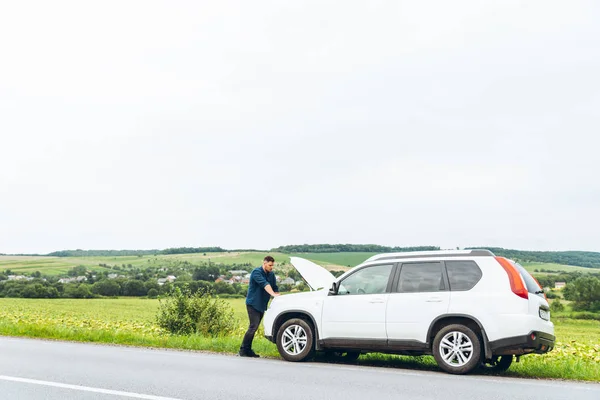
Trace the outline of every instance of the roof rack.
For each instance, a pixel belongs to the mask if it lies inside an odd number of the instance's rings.
[[[472,250],[449,250],[427,251],[408,252],[386,253],[378,254],[371,257],[364,262],[367,262],[381,260],[404,259],[409,258],[427,258],[450,257],[473,257],[496,256],[491,251],[483,249],[476,249]]]

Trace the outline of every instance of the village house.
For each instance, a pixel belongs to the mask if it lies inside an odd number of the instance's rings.
[[[78,283],[82,282],[87,281],[87,277],[83,276],[79,276],[77,277],[63,278],[59,279],[58,283],[73,283],[77,282]]]
[[[223,275],[220,275],[215,281],[215,283],[219,282],[223,282],[228,284],[239,283],[240,283],[242,279],[238,277],[235,277],[231,279],[225,279],[227,278]],[[239,278],[240,280],[239,282],[235,280],[235,278]]]
[[[279,284],[286,285],[293,285],[295,284],[295,280],[289,277],[286,278],[279,282]]]
[[[22,275],[9,275],[7,276],[8,280],[31,280],[34,278],[24,276]]]
[[[170,275],[165,278],[159,278],[157,281],[159,285],[163,285],[168,282],[171,283],[175,281],[176,279],[176,277],[172,275]]]

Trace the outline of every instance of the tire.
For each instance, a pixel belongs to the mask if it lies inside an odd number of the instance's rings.
[[[437,332],[433,344],[433,355],[439,367],[445,371],[452,374],[466,374],[472,371],[480,365],[482,357],[481,350],[481,341],[479,337],[473,330],[466,326],[458,324],[453,324],[444,327]]]
[[[487,371],[494,372],[503,372],[507,371],[510,367],[514,359],[513,355],[504,355],[502,356],[494,356],[494,358],[485,364],[483,365],[483,369]]]
[[[361,353],[359,352],[352,352],[354,351],[347,352],[341,351],[337,351],[329,350],[331,351],[326,351],[325,356],[328,358],[344,362],[354,362],[360,357]]]
[[[304,320],[296,318],[285,321],[278,330],[276,342],[279,353],[285,360],[295,362],[304,361],[312,358],[314,351],[314,334],[311,325]]]

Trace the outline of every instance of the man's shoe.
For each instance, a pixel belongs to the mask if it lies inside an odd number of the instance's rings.
[[[252,350],[249,350],[247,353],[249,357],[257,358],[261,357]]]
[[[258,358],[261,357],[252,350],[248,350],[248,351],[240,349],[238,355],[241,357],[245,357]]]

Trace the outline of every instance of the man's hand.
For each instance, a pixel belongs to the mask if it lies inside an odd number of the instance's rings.
[[[276,297],[280,296],[280,294],[273,291],[273,290],[270,284],[268,286],[267,284],[264,288],[271,296]]]

